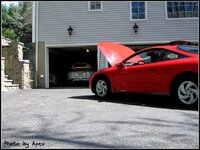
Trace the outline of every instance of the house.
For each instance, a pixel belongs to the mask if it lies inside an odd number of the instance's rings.
[[[80,62],[87,62],[91,64],[95,70],[98,70],[109,66],[103,55],[100,53],[96,44],[103,41],[108,41],[117,42],[128,46],[135,50],[139,49],[146,46],[162,44],[178,40],[187,40],[198,44],[199,30],[198,31],[199,19],[198,13],[199,1],[168,1],[92,1],[37,1],[33,3],[33,35],[32,40],[36,47],[36,67],[35,86],[43,88],[49,88],[49,76],[51,75],[56,76],[59,80],[59,86],[66,86],[67,79],[66,78],[68,70],[73,63]]]

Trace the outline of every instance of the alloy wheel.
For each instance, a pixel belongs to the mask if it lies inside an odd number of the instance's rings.
[[[102,80],[98,80],[96,84],[96,92],[99,97],[105,97],[107,95],[108,89],[106,81]]]
[[[178,96],[182,103],[183,102],[185,104],[190,105],[195,103],[198,99],[198,88],[196,84],[194,82],[190,81],[186,81],[182,82],[179,86],[178,91]]]

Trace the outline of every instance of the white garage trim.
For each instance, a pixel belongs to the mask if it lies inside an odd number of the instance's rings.
[[[49,88],[49,48],[45,46],[45,88]]]
[[[95,46],[99,43],[82,43],[78,44],[47,44],[46,46],[50,48],[52,48],[59,47],[57,48],[64,47],[73,47],[88,46]],[[123,44],[126,45],[137,45],[152,44],[162,44],[167,43],[172,41],[143,41],[141,42],[115,42],[117,43]],[[112,41],[114,42],[116,41]]]
[[[98,64],[97,70],[100,70],[104,68],[108,68],[108,62],[104,55],[102,54],[98,46],[97,48],[97,66]]]
[[[97,65],[97,69],[98,71],[100,67],[99,60],[100,54],[99,47],[97,47],[97,62],[98,60]]]

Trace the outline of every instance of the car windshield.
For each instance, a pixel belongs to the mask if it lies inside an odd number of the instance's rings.
[[[192,53],[197,54],[199,53],[199,49],[198,46],[184,45],[178,45],[177,48],[184,51]]]

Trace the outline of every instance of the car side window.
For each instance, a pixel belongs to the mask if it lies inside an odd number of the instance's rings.
[[[144,52],[140,54],[139,55],[143,60],[145,64],[147,63],[151,63],[151,56],[148,55],[148,52]]]
[[[142,52],[137,55],[136,55],[128,60],[127,60],[125,64],[126,66],[137,65],[147,64],[160,61],[160,59],[161,51],[159,50],[150,50]]]
[[[163,51],[163,55],[162,60],[164,61],[165,60],[169,60],[178,59],[179,57],[179,55],[173,52],[167,51]]]
[[[150,50],[140,53],[139,56],[141,57],[145,64],[152,63],[156,62],[161,61],[162,50],[157,49],[155,50]]]

